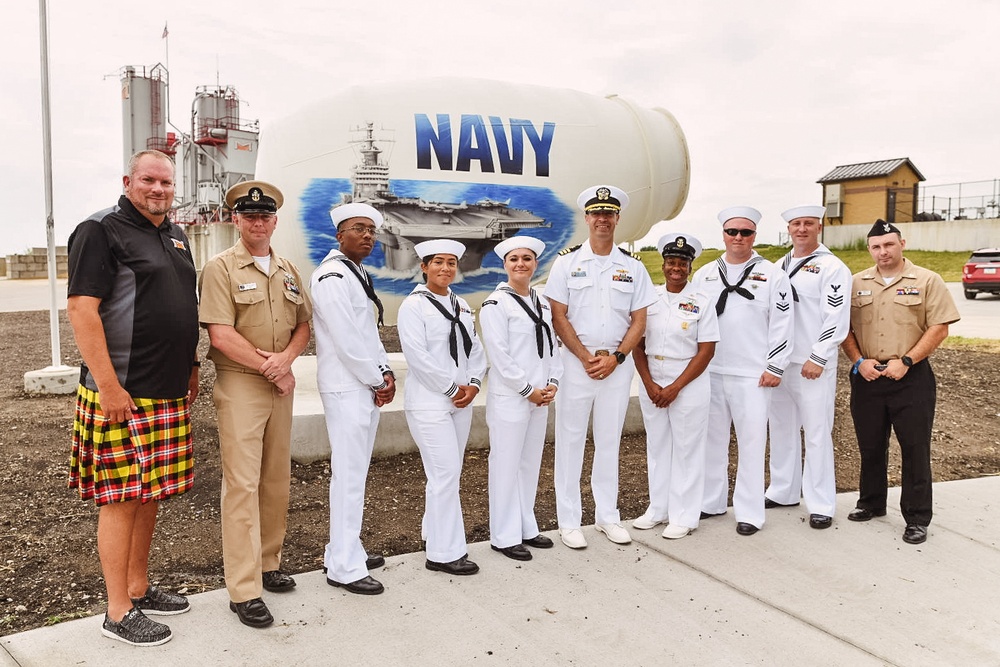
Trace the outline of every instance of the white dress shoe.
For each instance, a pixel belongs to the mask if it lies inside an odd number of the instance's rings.
[[[650,529],[667,522],[663,520],[656,520],[652,518],[652,514],[650,510],[643,514],[643,515],[633,520],[632,525],[635,529],[644,530]]]
[[[581,529],[560,529],[559,534],[562,541],[565,545],[573,549],[582,549],[587,547],[587,542]]]
[[[617,544],[629,544],[632,538],[624,527],[617,523],[610,524],[599,524],[595,526],[597,531],[606,535],[609,540]]]
[[[670,524],[663,530],[662,537],[669,539],[679,539],[689,535],[692,529],[674,524]]]

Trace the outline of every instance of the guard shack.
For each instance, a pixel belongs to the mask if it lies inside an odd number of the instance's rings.
[[[825,225],[848,225],[857,224],[870,225],[874,219],[882,219],[894,223],[913,222],[917,215],[919,183],[926,180],[909,158],[884,160],[838,166],[817,181],[823,188],[823,201],[826,207]]]

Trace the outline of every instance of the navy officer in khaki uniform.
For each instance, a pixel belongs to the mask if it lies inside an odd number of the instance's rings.
[[[936,381],[928,359],[947,336],[949,325],[961,318],[943,279],[932,271],[917,266],[903,256],[905,244],[898,227],[879,219],[867,234],[868,249],[876,265],[852,276],[850,330],[841,348],[852,363],[850,404],[861,457],[859,500],[848,518],[853,521],[866,521],[886,514],[888,452],[890,429],[896,433],[903,462],[900,507],[906,526],[902,539],[911,545],[925,542],[932,512],[930,443],[936,402]]]
[[[283,197],[277,187],[261,181],[248,181],[231,187],[225,197],[241,237],[233,247],[210,259],[201,275],[199,321],[207,328],[212,345],[208,357],[215,363],[217,374],[214,390],[223,471],[221,499],[224,571],[231,609],[245,625],[262,628],[274,622],[260,591],[284,592],[295,586],[294,579],[280,570],[290,484],[290,440],[294,383],[291,364],[304,349],[310,337],[311,304],[299,271],[291,262],[275,253],[270,245]]]

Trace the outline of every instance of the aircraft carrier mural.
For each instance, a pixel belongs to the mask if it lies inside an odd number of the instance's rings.
[[[367,122],[357,130],[361,137],[353,142],[359,159],[351,171],[351,178],[313,178],[300,197],[300,217],[307,235],[310,259],[317,265],[337,242],[329,217],[330,209],[340,204],[354,201],[370,204],[383,214],[385,222],[378,235],[376,248],[366,262],[378,290],[404,295],[409,293],[416,282],[422,281],[420,261],[413,248],[416,243],[435,238],[453,239],[464,244],[467,250],[460,260],[456,288],[461,293],[492,290],[499,281],[506,279],[501,260],[492,251],[499,242],[519,234],[527,234],[543,240],[547,245],[539,267],[547,267],[571,236],[574,212],[549,189],[541,187],[423,180],[390,179],[390,166],[383,147],[393,140],[375,137],[375,122]]]

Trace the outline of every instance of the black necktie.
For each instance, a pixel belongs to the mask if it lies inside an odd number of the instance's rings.
[[[792,258],[790,253],[786,256],[781,268],[787,273],[789,280],[807,263],[817,256],[813,254],[805,258],[788,273],[788,266],[790,265]],[[792,284],[793,301],[798,302],[799,300],[794,284]]]
[[[378,315],[377,323],[379,327],[383,327],[383,320],[384,308],[382,303],[376,293],[370,275],[362,268],[359,269],[352,261],[345,257],[340,259],[351,271],[361,283],[368,298],[373,302],[376,307]]]
[[[465,357],[468,358],[471,352],[472,346],[471,338],[467,329],[460,319],[460,310],[457,297],[454,293],[450,293],[450,301],[455,313],[450,313],[437,299],[434,294],[428,291],[420,292],[425,295],[435,308],[447,319],[451,322],[451,330],[449,340],[449,347],[451,356],[458,367],[458,354],[457,335],[459,331],[462,334]]]
[[[530,289],[530,297],[534,308],[534,312],[512,288],[504,287],[500,290],[509,294],[521,307],[526,312],[533,322],[535,326],[536,342],[537,352],[540,359],[544,357],[544,336],[548,337],[550,357],[554,352],[554,343],[550,327],[544,321],[542,315],[542,308],[540,302],[534,289]]]
[[[752,258],[749,262],[739,280],[735,285],[730,285],[727,279],[727,268],[723,258],[721,257],[717,260],[720,277],[726,288],[720,294],[716,307],[717,315],[721,316],[725,309],[729,294],[734,292],[749,300],[754,300],[755,298],[752,292],[741,286],[747,279],[754,265],[759,262],[763,258]]]

